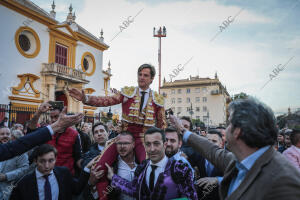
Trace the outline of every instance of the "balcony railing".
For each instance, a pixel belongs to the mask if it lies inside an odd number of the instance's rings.
[[[58,77],[59,78],[71,81],[77,83],[89,83],[89,81],[84,78],[86,77],[85,73],[79,70],[75,69],[65,66],[55,63],[43,63],[43,65],[41,73],[43,75],[53,75]]]

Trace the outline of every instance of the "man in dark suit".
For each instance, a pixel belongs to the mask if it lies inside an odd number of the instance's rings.
[[[108,139],[108,131],[107,127],[104,123],[100,122],[98,122],[94,124],[92,128],[93,135],[95,142],[89,149],[89,151],[84,154],[83,153],[83,158],[81,164],[82,167],[84,167],[93,159],[97,156],[100,155],[101,151],[105,148],[105,145]]]
[[[73,194],[79,194],[83,189],[87,183],[89,179],[89,172],[82,171],[80,178],[78,180],[72,177],[72,175],[68,168],[64,167],[55,167],[55,165],[57,154],[57,150],[52,146],[48,144],[43,144],[35,149],[33,153],[34,155],[34,161],[37,167],[33,172],[27,175],[20,180],[14,189],[11,195],[11,200],[50,200],[54,199],[65,200],[71,200]],[[90,178],[90,182],[94,182],[97,175],[95,168],[92,168],[92,172]]]
[[[214,165],[225,173],[219,188],[220,199],[254,199],[258,200],[262,199],[279,200],[283,199],[296,200],[300,199],[300,174],[291,164],[286,161],[282,155],[273,148],[277,138],[278,131],[276,127],[276,121],[272,110],[264,104],[253,98],[233,101],[229,106],[229,125],[226,130],[227,147],[232,153],[226,151],[210,142],[205,138],[184,130],[178,119],[174,116],[170,119],[177,127],[183,131],[185,141],[198,152],[200,153]]]
[[[83,114],[70,115],[66,115],[66,109],[65,107],[62,113],[61,111],[61,113],[58,120],[54,123],[43,128],[37,130],[10,143],[0,144],[0,161],[8,160],[9,159],[22,154],[36,146],[44,143],[52,139],[52,135],[56,132],[62,131],[63,130],[67,127],[71,126],[81,121],[83,117]]]

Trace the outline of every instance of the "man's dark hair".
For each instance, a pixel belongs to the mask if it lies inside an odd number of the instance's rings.
[[[41,145],[35,148],[32,153],[33,157],[33,159],[37,159],[37,158],[51,152],[53,152],[56,158],[57,154],[57,152],[56,148],[49,144],[44,144],[42,145]]]
[[[297,145],[297,144],[300,140],[300,129],[293,129],[291,135],[290,133],[290,138],[292,145]]]
[[[146,135],[150,135],[157,132],[161,134],[162,139],[163,143],[166,141],[165,135],[163,130],[159,128],[155,127],[152,127],[150,128],[145,132],[144,137],[145,139]]]
[[[222,140],[222,135],[220,131],[216,129],[209,129],[208,132],[208,134],[214,134],[218,135],[221,140]]]
[[[97,126],[101,125],[104,126],[105,129],[108,134],[108,128],[106,124],[105,126],[105,124],[101,122],[98,122],[94,124],[92,128],[92,132],[94,135],[94,130]]]
[[[276,120],[273,111],[267,106],[256,99],[252,97],[248,97],[247,99],[239,99],[234,101],[230,103],[229,108],[230,114],[231,112],[230,118],[230,122],[232,125],[232,132],[236,128],[241,128],[241,134],[240,139],[244,141],[247,146],[252,147],[256,147],[260,148],[269,145],[274,145],[277,139],[278,130],[276,126]]]
[[[176,132],[178,137],[178,140],[181,141],[182,141],[182,135],[179,133],[178,132],[176,128],[172,126],[170,126],[166,128],[164,132],[165,132],[165,134],[169,132]]]
[[[193,125],[191,120],[190,117],[186,116],[181,117],[180,119],[188,121],[190,124],[190,130],[188,131],[192,131]]]
[[[134,137],[132,133],[128,131],[122,131],[119,135],[119,136],[123,136],[130,135],[132,139],[132,141],[135,141]]]
[[[155,68],[155,67],[150,64],[145,64],[141,65],[138,69],[138,74],[144,69],[148,68],[149,70],[150,68],[151,79],[153,79],[154,78],[156,73]]]

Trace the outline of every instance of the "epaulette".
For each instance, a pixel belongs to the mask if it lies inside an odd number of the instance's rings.
[[[131,87],[125,86],[125,87],[121,89],[121,94],[125,96],[126,97],[131,98],[135,95],[136,91],[137,88],[132,86]]]
[[[164,105],[164,99],[163,95],[159,94],[156,92],[152,91],[153,93],[152,92],[153,96],[153,100],[155,104],[161,107],[165,106]]]

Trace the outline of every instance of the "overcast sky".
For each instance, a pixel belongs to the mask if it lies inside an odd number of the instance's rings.
[[[98,37],[102,27],[104,31],[104,41],[111,47],[103,53],[103,66],[105,70],[110,59],[113,76],[111,80],[111,87],[119,89],[124,86],[136,85],[136,73],[138,66],[144,63],[150,63],[158,67],[158,39],[153,37],[153,27],[166,26],[167,30],[167,37],[162,39],[162,77],[169,81],[173,69],[180,64],[190,61],[178,75],[176,79],[188,78],[190,75],[213,78],[216,71],[220,80],[227,88],[231,95],[242,92],[255,96],[273,108],[274,111],[286,110],[289,106],[293,108],[300,108],[300,91],[299,87],[300,77],[300,0],[225,0],[221,1],[179,0],[82,0],[56,0],[57,19],[61,22],[65,20],[68,12],[68,8],[71,2],[76,13],[76,22]],[[52,0],[34,0],[32,1],[47,11],[50,11]],[[129,26],[120,32],[120,27],[128,18],[132,21]],[[158,75],[151,87],[157,91],[158,85]],[[281,68],[276,73],[272,72],[277,68]],[[222,23],[227,20],[227,27]]]

